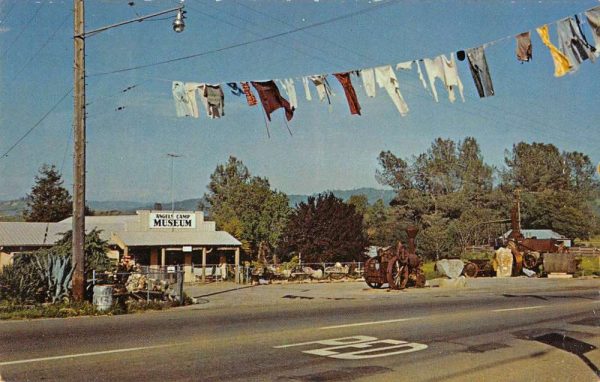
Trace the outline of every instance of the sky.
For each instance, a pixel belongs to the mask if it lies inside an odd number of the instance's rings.
[[[549,23],[552,43],[557,44],[555,21],[600,5],[598,0],[481,1],[385,0],[246,0],[242,1],[186,0],[186,27],[183,33],[172,32],[172,15],[118,27],[86,38],[87,102],[87,200],[170,201],[172,190],[176,200],[201,197],[216,166],[233,156],[243,161],[252,174],[268,178],[273,188],[289,194],[309,194],[328,190],[367,187],[385,188],[375,180],[378,153],[386,149],[405,159],[426,151],[436,137],[457,140],[472,136],[478,140],[485,162],[502,168],[506,151],[519,141],[552,143],[563,151],[579,151],[589,155],[595,165],[600,161],[599,105],[600,63],[584,62],[577,72],[556,79],[549,51],[541,42],[534,28]],[[30,191],[39,168],[45,163],[54,164],[62,173],[65,187],[72,191],[73,36],[72,1],[0,0],[0,201],[23,197]],[[330,74],[329,81],[335,94],[330,104],[319,102],[312,87],[313,101],[306,101],[301,81],[302,76],[336,73],[444,55],[494,41],[485,51],[496,95],[485,99],[478,96],[466,61],[457,63],[467,101],[450,103],[442,84],[437,82],[438,104],[422,86],[415,71],[396,72],[402,94],[411,111],[402,118],[384,89],[378,89],[376,98],[367,98],[359,78],[352,78],[362,109],[362,116],[350,115],[342,87]],[[282,110],[275,111],[267,132],[262,106],[252,107],[226,90],[224,117],[209,120],[202,109],[200,118],[177,118],[171,91],[172,81],[217,83],[266,80],[293,77],[300,102],[287,131]],[[86,0],[86,31],[177,6],[179,1],[139,0]],[[532,31],[533,61],[521,64],[515,57],[515,34]],[[173,173],[168,153],[180,154],[173,162]],[[592,42],[587,24],[583,31]],[[150,65],[174,59],[166,64]]]

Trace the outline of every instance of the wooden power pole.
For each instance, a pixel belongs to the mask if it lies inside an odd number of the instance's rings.
[[[84,250],[85,234],[85,182],[86,156],[85,152],[86,144],[86,116],[85,93],[85,40],[84,17],[84,0],[74,0],[74,115],[73,120],[74,142],[73,167],[73,196],[72,239],[72,264],[73,268],[72,281],[72,296],[75,301],[83,301],[85,294],[85,254]]]

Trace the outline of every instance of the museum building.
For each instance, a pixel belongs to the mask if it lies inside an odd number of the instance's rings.
[[[100,231],[100,237],[108,242],[110,248],[107,254],[113,261],[118,262],[129,258],[133,264],[159,269],[167,266],[176,265],[185,266],[185,282],[194,281],[194,267],[202,268],[203,275],[207,264],[216,264],[224,260],[229,264],[233,264],[237,276],[239,272],[240,252],[241,242],[225,231],[217,231],[215,222],[204,220],[203,211],[161,211],[139,210],[135,215],[87,216],[85,222],[87,232],[96,229]],[[61,239],[64,233],[72,229],[72,219],[68,218],[62,221],[54,223],[22,222],[0,222],[0,269],[11,262],[15,254],[52,246]]]

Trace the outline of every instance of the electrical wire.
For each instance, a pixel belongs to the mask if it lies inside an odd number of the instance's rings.
[[[63,27],[66,22],[70,19],[71,13],[68,13],[62,21],[52,33],[49,37],[23,65],[21,65],[21,70],[11,77],[10,83],[14,82],[14,81],[26,68],[41,51],[52,41],[59,30]]]
[[[0,160],[7,158],[9,153],[15,148],[30,134],[51,114],[68,95],[72,92],[73,88],[70,88],[50,109],[50,110],[46,112],[40,120],[39,120],[4,153],[0,156]]]
[[[4,58],[8,52],[18,41],[24,32],[28,30],[31,23],[35,18],[41,9],[45,2],[41,2],[35,11],[30,18],[25,24],[22,29],[17,36],[12,42],[7,49],[3,52],[2,57]]]
[[[0,23],[3,23],[8,17],[14,8],[18,1],[15,1],[12,5],[8,10],[4,16],[2,20],[0,20]]]
[[[305,30],[325,25],[377,10],[378,10],[396,3],[401,0],[391,0],[387,2],[382,3],[354,12],[339,16],[286,31],[256,39],[238,43],[223,47],[189,55],[167,60],[120,69],[110,71],[93,73],[88,75],[90,77],[107,75],[158,66],[181,61],[208,55],[225,51],[257,43],[266,41],[296,33]]]

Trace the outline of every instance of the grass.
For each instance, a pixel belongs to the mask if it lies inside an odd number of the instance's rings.
[[[595,275],[600,276],[600,257],[582,257],[580,267],[579,265],[579,270],[578,274],[584,276]]]
[[[179,302],[169,301],[143,301],[129,300],[126,302],[115,301],[109,310],[103,312],[99,311],[89,302],[64,302],[53,304],[24,304],[7,301],[0,302],[0,320],[26,319],[49,318],[59,318],[83,316],[104,315],[116,315],[143,312],[149,310],[162,310],[174,307],[179,306]],[[185,295],[184,305],[191,304],[191,299]]]
[[[424,273],[427,280],[429,280],[440,277],[439,276],[439,274],[434,270],[435,262],[431,261],[427,262],[423,262],[422,269]]]

